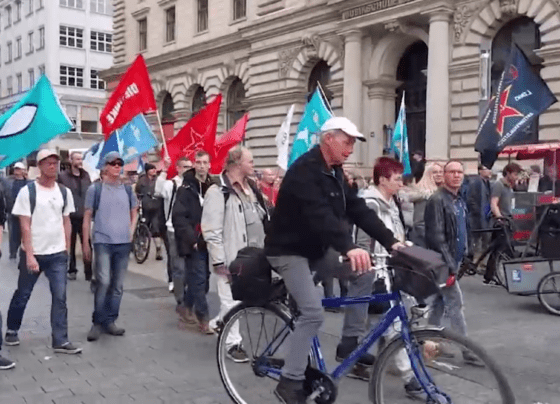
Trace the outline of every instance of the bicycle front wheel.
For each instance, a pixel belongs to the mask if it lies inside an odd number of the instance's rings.
[[[286,349],[284,342],[293,329],[293,321],[287,309],[279,304],[268,304],[263,307],[246,305],[242,303],[230,311],[224,321],[224,325],[219,335],[217,347],[217,362],[220,376],[228,394],[236,404],[277,404],[278,400],[273,393],[282,371]]]
[[[553,272],[546,275],[540,280],[537,291],[539,301],[551,314],[560,315],[560,272]]]
[[[509,384],[498,366],[483,349],[468,339],[446,330],[428,329],[412,331],[411,336],[412,344],[410,357],[406,353],[404,341],[400,338],[394,340],[382,352],[375,365],[370,382],[370,398],[374,404],[409,404],[411,397],[430,403],[441,404],[514,404],[515,400]],[[409,357],[413,361],[419,371],[418,378],[413,374]],[[416,381],[424,388],[412,388]],[[431,402],[428,398],[427,391],[431,391]]]
[[[151,239],[151,235],[148,226],[144,223],[140,223],[137,227],[134,235],[133,242],[133,247],[135,259],[138,264],[145,262],[148,257],[150,247]]]

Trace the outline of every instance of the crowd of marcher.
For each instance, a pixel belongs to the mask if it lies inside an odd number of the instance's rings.
[[[404,165],[388,155],[377,159],[370,178],[341,169],[357,141],[365,139],[346,118],[332,118],[322,127],[320,143],[295,162],[283,179],[276,170],[266,169],[256,175],[250,150],[240,145],[229,152],[223,173],[218,176],[210,176],[211,157],[206,151],[197,151],[190,160],[183,157],[173,163],[177,174],[167,180],[171,162],[166,159],[156,164],[145,163],[145,174],[123,173],[124,159],[115,151],[103,156],[100,179],[93,182],[83,168],[81,153],[70,154],[70,168],[59,173],[60,157],[55,151],[42,150],[37,154],[38,179],[28,181],[23,163],[15,163],[12,176],[2,182],[0,201],[0,231],[7,222],[9,230],[9,259],[18,259],[19,279],[7,313],[7,328],[3,342],[0,318],[0,345],[20,345],[18,334],[33,287],[42,272],[47,276],[52,294],[51,321],[53,350],[58,353],[77,354],[83,350],[69,341],[66,299],[67,280],[77,280],[76,243],[80,239],[85,280],[92,282],[94,297],[91,328],[86,340],[97,341],[103,333],[121,337],[126,332],[117,323],[134,233],[139,214],[145,219],[156,244],[156,260],[163,260],[165,247],[169,291],[174,295],[178,318],[207,336],[221,331],[225,314],[237,304],[232,295],[228,268],[243,247],[264,248],[270,265],[280,274],[301,312],[291,340],[277,394],[284,403],[304,403],[302,384],[310,343],[324,321],[320,297],[334,295],[332,271],[311,275],[316,267],[337,267],[339,254],[348,256],[354,269],[366,274],[350,281],[340,281],[341,295],[358,296],[370,293],[372,289],[389,290],[388,277],[371,271],[370,253],[402,249],[406,240],[440,253],[449,270],[443,294],[431,302],[430,324],[439,325],[445,312],[454,331],[467,335],[462,293],[455,276],[464,258],[472,259],[489,241],[486,235],[471,230],[486,229],[504,217],[511,217],[513,192],[527,185],[524,179],[536,174],[537,166],[527,176],[517,163],[507,163],[500,178],[493,181],[493,172],[480,164],[478,174],[466,180],[462,161],[426,162],[420,152],[413,153],[412,175],[404,176]],[[366,330],[368,308],[366,304],[348,306],[335,359],[342,361],[357,347]],[[248,362],[241,334],[234,327],[227,340],[228,358],[236,362]],[[409,395],[421,391],[403,351],[395,360]],[[207,297],[211,273],[221,302],[217,317],[210,318]],[[362,355],[351,375],[367,380],[375,355]],[[546,191],[554,184],[550,173],[540,179],[539,190]],[[0,355],[0,369],[10,369],[16,364]],[[488,265],[484,283],[493,284],[492,265]],[[320,280],[325,290],[320,295],[314,285]],[[465,356],[465,361],[476,365],[477,358]]]

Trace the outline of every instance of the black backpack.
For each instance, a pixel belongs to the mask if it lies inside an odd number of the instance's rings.
[[[29,194],[30,208],[31,216],[32,216],[36,206],[37,192],[35,180],[26,185],[28,188]],[[58,186],[60,190],[62,195],[63,201],[62,214],[67,206],[67,195],[68,191],[66,187],[58,182]]]
[[[272,269],[265,255],[264,249],[252,247],[245,247],[239,251],[235,260],[230,264],[229,269],[231,276],[231,287],[233,299],[254,304],[264,304],[270,297],[272,289]]]

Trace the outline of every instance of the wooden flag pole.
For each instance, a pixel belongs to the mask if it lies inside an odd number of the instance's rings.
[[[170,158],[169,153],[167,147],[165,136],[163,129],[162,123],[158,109],[156,109],[156,113],[160,130],[161,131],[161,135],[166,158],[169,160]]]

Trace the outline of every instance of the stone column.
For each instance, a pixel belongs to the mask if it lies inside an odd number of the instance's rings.
[[[343,102],[343,112],[345,117],[349,119],[357,126],[359,130],[363,130],[362,119],[362,34],[361,30],[352,30],[344,33],[345,40],[344,75]],[[348,163],[363,162],[363,154],[361,145],[357,145],[351,157],[349,158]]]
[[[426,159],[447,159],[449,155],[449,133],[450,111],[450,96],[449,73],[450,50],[449,45],[450,36],[449,25],[451,13],[449,9],[441,9],[430,13],[428,56],[427,92],[426,109]]]

